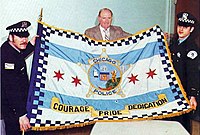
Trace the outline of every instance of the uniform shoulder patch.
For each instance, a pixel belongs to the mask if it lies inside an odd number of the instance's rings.
[[[198,53],[196,51],[192,50],[193,51],[189,51],[187,54],[187,58],[188,57],[192,59],[195,59],[198,55]]]

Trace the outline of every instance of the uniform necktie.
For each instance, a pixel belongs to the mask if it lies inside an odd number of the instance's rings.
[[[105,40],[108,41],[109,39],[108,31],[107,30],[103,30],[105,34]]]
[[[180,40],[177,40],[177,44],[179,45],[180,44]]]

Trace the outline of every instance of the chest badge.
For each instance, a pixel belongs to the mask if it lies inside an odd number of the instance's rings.
[[[181,57],[181,53],[179,52],[177,52],[177,57],[181,58],[179,57]]]

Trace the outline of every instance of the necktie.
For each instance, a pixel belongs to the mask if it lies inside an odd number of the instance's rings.
[[[179,45],[180,44],[180,40],[177,40],[177,44]]]
[[[105,34],[105,40],[108,41],[109,39],[108,31],[107,30],[103,30]]]

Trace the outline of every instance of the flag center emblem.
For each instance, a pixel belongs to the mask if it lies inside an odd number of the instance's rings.
[[[119,65],[120,65],[119,61],[116,61],[116,60],[109,57],[108,56],[105,51],[107,50],[103,49],[103,51],[101,55],[99,57],[93,58],[89,60],[90,66],[89,70],[88,71],[88,79],[90,83],[90,88],[88,93],[86,96],[88,97],[92,95],[92,94],[96,94],[104,96],[110,96],[108,95],[118,94],[122,96],[124,96],[124,95],[121,90],[120,83],[121,85],[122,76],[122,72]]]

